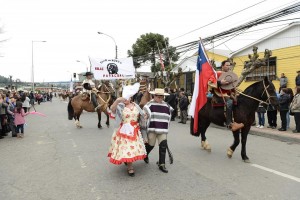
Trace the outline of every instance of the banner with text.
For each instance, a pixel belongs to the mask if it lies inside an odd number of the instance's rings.
[[[133,60],[132,57],[119,59],[109,59],[95,58],[89,57],[91,66],[91,70],[94,75],[94,78],[97,79],[103,80],[104,79],[130,79],[135,78],[135,68],[133,64]]]

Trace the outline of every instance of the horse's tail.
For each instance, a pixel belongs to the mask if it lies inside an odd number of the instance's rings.
[[[74,111],[73,107],[71,103],[71,99],[68,104],[67,111],[68,109],[68,119],[71,120],[73,119],[74,115]]]

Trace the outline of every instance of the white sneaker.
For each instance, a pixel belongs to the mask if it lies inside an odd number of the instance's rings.
[[[261,125],[259,128],[261,128],[261,129],[265,127]]]
[[[258,128],[260,128],[260,125],[255,126]]]

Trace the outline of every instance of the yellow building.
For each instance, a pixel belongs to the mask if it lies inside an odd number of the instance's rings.
[[[217,49],[213,49],[205,52],[210,60],[215,60],[216,66],[217,68],[221,66],[221,62],[231,57],[236,64],[234,70],[237,75],[240,75],[243,69],[245,62],[249,61],[248,54],[253,54],[253,46],[257,46],[258,50],[259,58],[263,58],[265,49],[271,50],[272,54],[267,65],[256,70],[246,78],[239,88],[243,90],[247,87],[255,82],[262,80],[266,76],[272,80],[278,92],[279,89],[279,79],[283,72],[288,79],[287,87],[291,88],[295,88],[295,78],[297,75],[296,71],[300,70],[300,22],[295,22],[269,35],[230,54],[229,51]],[[197,60],[197,51],[194,56],[183,59],[172,71],[176,73],[181,66],[184,74],[177,83],[178,87],[183,87],[188,93],[193,92],[194,83]]]
[[[297,75],[296,71],[300,70],[300,23],[298,22],[296,23],[292,23],[285,27],[235,52],[231,55],[236,63],[234,71],[237,75],[241,74],[244,64],[244,62],[249,60],[248,54],[253,54],[253,45],[258,47],[259,58],[263,58],[265,49],[268,49],[272,51],[272,55],[269,60],[268,65],[260,68],[254,71],[253,73],[246,77],[246,80],[240,85],[239,89],[244,89],[255,82],[262,80],[266,76],[270,78],[273,82],[278,92],[279,86],[279,79],[283,72],[288,79],[287,87],[291,88],[295,88],[295,78]]]

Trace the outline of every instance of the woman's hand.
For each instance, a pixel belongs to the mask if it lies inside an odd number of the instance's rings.
[[[148,114],[146,112],[144,115],[144,119],[147,120],[148,118]]]

